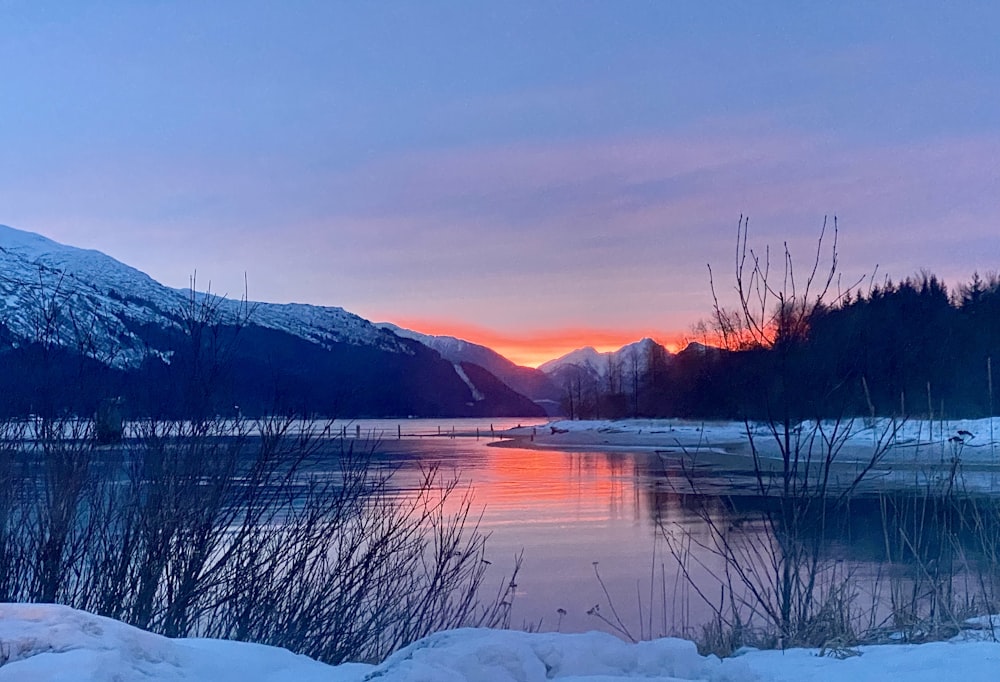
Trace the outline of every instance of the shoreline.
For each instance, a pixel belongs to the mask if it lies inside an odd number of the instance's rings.
[[[995,427],[989,418],[948,422],[857,420],[822,425],[822,435],[814,431],[817,427],[809,422],[796,429],[796,437],[801,439],[801,466],[811,459],[816,468],[827,454],[828,440],[833,436],[836,452],[830,471],[835,479],[834,487],[852,484],[862,472],[865,480],[858,492],[920,487],[937,484],[956,474],[969,492],[996,494],[1000,489],[1000,443],[990,439]],[[665,471],[697,471],[721,478],[729,477],[739,489],[746,490],[748,481],[755,482],[755,466],[769,476],[780,475],[784,467],[780,446],[767,425],[736,422],[704,422],[641,419],[631,420],[553,421],[541,426],[513,428],[497,434],[501,439],[487,444],[491,447],[516,448],[541,452],[642,454],[659,458]],[[874,453],[879,453],[875,464],[866,472]],[[808,438],[815,435],[811,450]]]
[[[732,437],[715,438],[710,431],[700,432],[701,427],[669,428],[609,429],[604,426],[605,422],[569,422],[578,428],[563,430],[564,421],[556,421],[542,426],[513,428],[498,434],[499,440],[489,443],[490,447],[518,447],[527,449],[575,451],[667,452],[679,454],[696,451],[725,453],[732,449],[748,446],[747,438],[740,439]]]

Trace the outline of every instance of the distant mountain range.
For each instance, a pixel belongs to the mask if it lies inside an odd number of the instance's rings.
[[[476,344],[450,336],[435,336],[401,328],[390,323],[379,323],[377,326],[391,331],[401,337],[415,340],[436,351],[445,359],[457,363],[472,363],[483,367],[513,389],[543,407],[549,415],[558,415],[560,411],[561,388],[544,372],[537,369],[517,365],[488,347]]]
[[[136,414],[257,413],[278,409],[341,417],[376,416],[533,416],[546,414],[543,409],[473,363],[450,361],[418,342],[398,336],[338,307],[243,302],[161,285],[145,274],[102,253],[59,244],[40,235],[0,225],[0,413],[89,412],[104,399],[121,396],[127,410]]]
[[[60,244],[37,234],[0,225],[0,415],[54,412],[87,413],[103,400],[121,397],[127,413],[181,415],[193,412],[257,414],[275,410],[341,417],[380,416],[536,416],[561,414],[567,389],[585,380],[594,386],[644,372],[653,349],[665,349],[647,338],[607,354],[585,347],[536,368],[518,366],[489,348],[452,337],[427,335],[386,323],[376,325],[338,307],[241,301],[192,290],[166,287],[145,274],[102,253]]]
[[[563,414],[563,400],[570,386],[584,383],[591,387],[617,386],[618,391],[631,382],[638,382],[647,371],[651,357],[656,353],[667,363],[672,356],[663,346],[648,338],[626,345],[615,351],[600,352],[590,346],[575,350],[563,356],[540,365],[537,369],[519,366],[487,347],[449,336],[435,336],[401,328],[390,323],[378,323],[379,327],[390,330],[402,337],[414,339],[439,352],[444,358],[453,362],[471,362],[484,367],[512,388],[546,408],[550,415]]]
[[[567,367],[572,367],[583,371],[595,379],[603,379],[616,372],[631,372],[642,373],[646,371],[651,353],[654,348],[662,351],[668,358],[671,354],[661,345],[648,337],[624,346],[615,351],[601,352],[589,346],[575,350],[561,357],[542,364],[538,369],[551,376],[557,376],[565,372]]]

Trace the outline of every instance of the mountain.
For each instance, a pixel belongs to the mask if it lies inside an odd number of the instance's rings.
[[[243,308],[252,307],[253,325],[282,331],[326,347],[336,343],[377,347],[390,352],[410,353],[408,346],[392,335],[386,334],[367,321],[340,308],[294,304],[248,303],[200,292],[163,286],[145,274],[100,252],[63,245],[39,235],[0,225],[0,312],[0,321],[14,334],[26,339],[36,338],[41,333],[54,333],[61,337],[91,344],[89,352],[116,367],[135,367],[147,358],[149,350],[144,338],[134,330],[134,325],[148,323],[177,327],[179,312],[214,304],[223,318],[236,319]],[[64,312],[47,325],[42,312],[56,306]]]
[[[606,380],[610,372],[629,374],[644,374],[654,353],[662,353],[665,360],[672,356],[663,346],[648,337],[638,341],[628,344],[615,351],[601,352],[589,346],[572,351],[561,357],[542,364],[538,369],[553,378],[566,376],[569,371],[579,373],[593,381]]]
[[[662,346],[651,339],[645,338],[639,341],[628,344],[615,351],[600,352],[590,346],[572,351],[563,356],[540,365],[538,369],[545,373],[560,390],[560,394],[565,396],[574,391],[579,395],[589,393],[596,397],[598,393],[636,394],[640,384],[647,377],[651,360],[658,358],[665,367],[673,356]]]
[[[586,369],[595,376],[599,376],[602,372],[601,367],[607,363],[608,353],[599,352],[591,346],[587,346],[572,351],[560,357],[541,364],[538,369],[547,374],[553,374],[559,367],[570,365]]]
[[[611,352],[600,352],[591,347],[578,349],[538,367],[560,388],[562,398],[561,405],[570,418],[616,418],[639,415],[645,408],[651,393],[662,391],[666,371],[674,358],[663,346],[650,339],[646,338]]]
[[[482,367],[499,379],[513,390],[529,398],[546,409],[548,415],[558,415],[561,391],[545,373],[537,369],[517,365],[490,348],[450,336],[429,335],[396,326],[390,323],[378,323],[377,326],[391,331],[398,336],[415,340],[436,351],[446,360],[456,363],[473,363]]]
[[[102,253],[59,244],[40,235],[0,225],[0,403],[0,414],[19,414],[49,410],[87,413],[102,399],[121,395],[130,411],[139,414],[233,413],[237,404],[244,415],[278,409],[341,417],[370,416],[532,416],[544,413],[534,403],[476,369],[466,370],[413,340],[402,338],[338,307],[240,301],[186,289],[167,288],[145,274]]]

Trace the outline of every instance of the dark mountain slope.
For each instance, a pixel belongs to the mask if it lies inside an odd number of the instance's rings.
[[[405,416],[542,415],[483,370],[464,371],[421,344],[398,336],[338,307],[244,302],[162,286],[146,275],[99,252],[62,245],[35,234],[0,225],[0,411],[6,414],[53,413],[91,414],[101,400],[121,396],[127,415],[227,415],[239,409],[244,415],[276,410],[340,417],[375,416]]]

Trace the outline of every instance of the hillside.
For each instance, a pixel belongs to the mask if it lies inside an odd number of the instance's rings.
[[[490,348],[451,336],[430,335],[399,327],[390,323],[377,323],[379,327],[389,330],[401,337],[415,340],[436,351],[445,359],[457,363],[473,363],[482,367],[499,379],[513,390],[529,398],[546,409],[550,415],[559,415],[560,388],[543,372],[538,369],[517,365]]]
[[[290,409],[331,416],[424,416],[539,415],[544,412],[529,400],[478,374],[484,386],[471,385],[455,365],[420,344],[400,337],[338,307],[241,301],[202,292],[165,287],[145,274],[102,253],[60,244],[39,235],[0,225],[0,362],[2,366],[0,414],[54,411],[91,412],[101,399],[123,396],[128,410],[137,414],[229,413],[238,408],[247,414]]]

